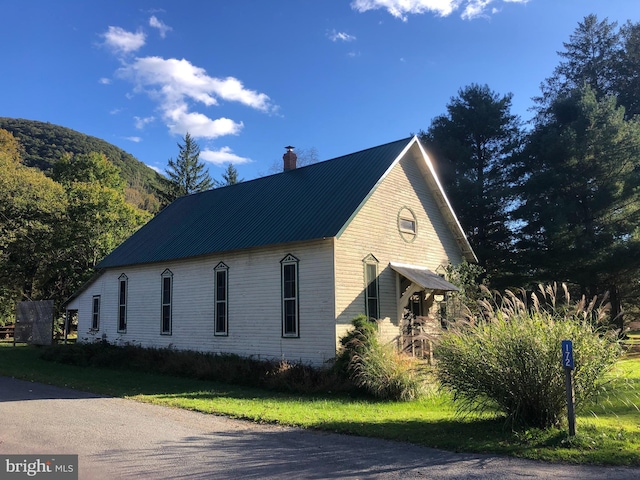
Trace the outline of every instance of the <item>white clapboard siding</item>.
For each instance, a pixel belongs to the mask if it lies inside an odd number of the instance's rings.
[[[397,275],[389,266],[390,262],[413,264],[437,270],[438,266],[462,262],[462,252],[429,187],[435,185],[419,146],[415,143],[380,183],[338,238],[251,249],[184,260],[106,270],[67,305],[67,310],[78,310],[79,319],[78,334],[80,343],[102,339],[119,344],[127,343],[151,347],[168,347],[208,352],[229,353],[268,359],[281,359],[318,365],[334,358],[340,339],[348,330],[354,317],[365,312],[364,258],[372,254],[379,262],[380,331],[384,339],[392,342],[399,334]],[[299,338],[283,338],[281,304],[281,260],[289,254],[299,259]],[[214,269],[222,261],[229,267],[228,336],[214,336]],[[173,276],[172,335],[161,335],[161,276],[165,269],[171,270]],[[128,277],[127,333],[117,333],[118,295],[118,277],[124,273]],[[401,209],[410,209],[417,221],[417,235],[412,239],[400,233],[398,222]],[[101,295],[100,329],[90,331],[93,295]]]
[[[78,336],[80,343],[104,338],[113,343],[127,343],[149,347],[168,347],[208,352],[229,353],[268,359],[283,359],[319,365],[335,356],[335,300],[333,290],[333,238],[321,241],[301,243],[215,255],[186,260],[128,267],[107,270],[66,308],[79,310]],[[299,259],[299,303],[300,309],[299,338],[283,338],[281,308],[281,261],[288,253]],[[228,336],[214,336],[214,267],[223,261],[228,267]],[[161,335],[161,275],[167,268],[173,273],[172,335]],[[127,333],[117,333],[118,293],[118,277],[123,273],[128,277]],[[100,331],[91,332],[91,303],[94,295],[101,295]]]
[[[399,334],[397,310],[396,274],[389,266],[389,262],[407,263],[426,267],[435,271],[440,265],[446,265],[450,261],[455,264],[462,261],[461,251],[421,173],[418,163],[424,161],[412,148],[384,179],[336,242],[336,335],[338,339],[346,333],[354,316],[365,312],[364,275],[363,260],[371,253],[379,262],[380,327],[382,337],[392,342]],[[413,212],[417,220],[417,234],[413,241],[406,241],[399,231],[398,215],[405,206]]]

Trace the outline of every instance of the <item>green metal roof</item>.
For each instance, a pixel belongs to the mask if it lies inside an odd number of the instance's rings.
[[[215,253],[284,243],[336,237],[412,139],[408,138],[308,166],[237,184],[179,198],[168,206],[100,262],[96,268],[106,268],[179,259]]]

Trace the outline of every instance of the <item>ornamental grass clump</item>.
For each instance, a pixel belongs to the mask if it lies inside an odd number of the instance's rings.
[[[336,368],[347,374],[350,381],[358,388],[379,399],[388,400],[409,401],[421,397],[425,392],[425,380],[420,369],[420,364],[418,360],[398,352],[392,345],[384,345],[379,342],[377,334],[377,324],[362,314],[352,320],[353,328],[341,341],[343,348],[336,361]]]
[[[594,299],[588,304],[584,297],[579,303],[571,304],[567,288],[563,284],[564,302],[558,302],[557,286],[540,286],[538,292],[529,296],[523,291],[518,295],[506,290],[504,297],[494,292],[490,300],[480,300],[482,312],[480,316],[452,327],[443,336],[436,350],[437,365],[436,374],[441,384],[452,391],[461,412],[481,412],[492,410],[504,413],[514,428],[521,427],[546,428],[559,425],[566,414],[565,374],[561,361],[561,340],[572,340],[575,360],[574,381],[576,404],[578,409],[592,398],[603,385],[603,376],[613,365],[622,352],[615,332],[607,332],[602,328],[607,312],[607,305]]]

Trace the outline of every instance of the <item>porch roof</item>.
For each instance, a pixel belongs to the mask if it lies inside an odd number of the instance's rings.
[[[448,282],[439,275],[424,267],[412,265],[390,262],[389,266],[395,271],[408,279],[412,282],[426,289],[446,291],[458,291],[459,288]]]

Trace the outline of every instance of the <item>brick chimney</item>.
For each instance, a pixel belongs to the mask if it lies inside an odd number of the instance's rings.
[[[284,165],[284,171],[294,170],[296,167],[297,155],[292,150],[296,147],[290,146],[286,146],[287,152],[283,155]]]

